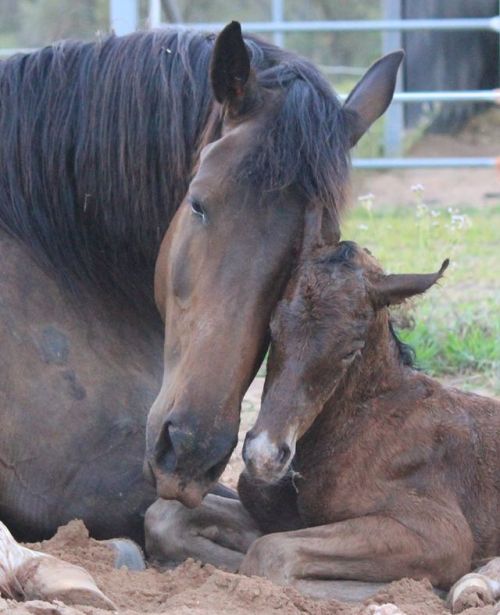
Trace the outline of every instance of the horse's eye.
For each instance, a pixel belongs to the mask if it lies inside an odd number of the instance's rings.
[[[196,215],[205,220],[206,216],[206,213],[203,207],[199,202],[198,200],[194,199],[190,199],[190,203],[192,212]]]

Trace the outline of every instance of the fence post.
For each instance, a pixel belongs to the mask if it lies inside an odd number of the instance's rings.
[[[388,157],[400,156],[402,152],[402,139],[404,128],[404,113],[402,104],[398,103],[391,105],[386,112],[384,123],[384,154]],[[382,43],[384,54],[402,48],[402,37],[400,31],[384,31]],[[383,0],[383,18],[387,20],[401,20],[401,0]],[[402,83],[401,70],[398,74],[395,91],[399,93],[402,89]]]
[[[272,22],[284,22],[284,0],[272,0]],[[273,40],[274,44],[280,47],[284,47],[284,33],[275,31],[273,34]]]
[[[138,24],[138,0],[110,0],[109,11],[110,9],[110,25],[112,30],[118,35],[123,35],[136,31]]]

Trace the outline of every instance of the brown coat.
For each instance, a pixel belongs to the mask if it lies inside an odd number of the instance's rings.
[[[408,352],[392,332],[387,306],[424,291],[440,278],[448,262],[435,274],[385,276],[372,255],[350,242],[343,242],[334,250],[318,250],[300,266],[272,320],[272,345],[262,409],[254,428],[248,434],[244,449],[247,470],[240,482],[240,498],[265,531],[284,532],[260,538],[249,551],[242,569],[266,575],[283,565],[291,567],[286,574],[294,578],[335,578],[387,581],[404,576],[429,578],[435,585],[445,587],[470,570],[474,561],[500,554],[500,402],[447,387],[409,366]],[[282,528],[276,510],[287,509]],[[278,543],[274,536],[288,536],[289,540]],[[272,492],[280,492],[273,507]],[[285,498],[282,493],[287,480],[289,487]]]

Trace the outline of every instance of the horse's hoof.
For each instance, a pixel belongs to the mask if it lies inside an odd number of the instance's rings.
[[[69,605],[77,604],[91,606],[102,609],[115,610],[115,606],[99,589],[91,576],[85,569],[50,556],[44,556],[29,560],[16,571],[16,578],[22,588],[25,600],[43,600],[51,602],[57,600]]]
[[[110,547],[113,551],[115,555],[114,567],[117,568],[125,567],[132,571],[143,571],[146,567],[143,553],[139,546],[133,541],[129,539],[124,539],[120,538],[103,541],[103,543]]]
[[[448,606],[453,613],[461,613],[464,609],[479,607],[494,604],[494,592],[489,579],[483,575],[474,573],[470,573],[462,577],[451,589],[448,596]]]
[[[90,574],[82,568],[45,554],[33,551],[18,544],[12,536],[6,526],[0,522],[0,591],[4,596],[18,600],[42,600],[49,601],[60,600],[67,604],[77,604],[93,606],[105,609],[115,609],[113,603],[99,590]]]

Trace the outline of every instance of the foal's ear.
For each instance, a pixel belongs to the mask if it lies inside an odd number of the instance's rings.
[[[304,226],[301,256],[303,260],[311,256],[317,250],[325,246],[333,246],[337,245],[340,239],[340,231],[337,220],[334,217],[322,204],[312,203],[306,207],[304,219]]]
[[[242,35],[240,23],[232,21],[221,31],[216,40],[211,61],[210,72],[212,87],[216,100],[222,104],[228,104],[236,110],[240,108],[248,91],[248,83],[250,75],[250,59]]]
[[[439,280],[449,265],[449,259],[446,259],[442,264],[438,272],[426,274],[399,274],[385,275],[378,281],[372,285],[371,294],[374,305],[377,309],[387,306],[400,303],[406,299],[412,296],[423,293]]]
[[[404,56],[404,52],[400,50],[388,54],[376,61],[368,70],[351,92],[343,106],[348,121],[351,147],[355,145],[372,124],[376,120],[385,112],[392,99],[395,87],[398,69]]]

